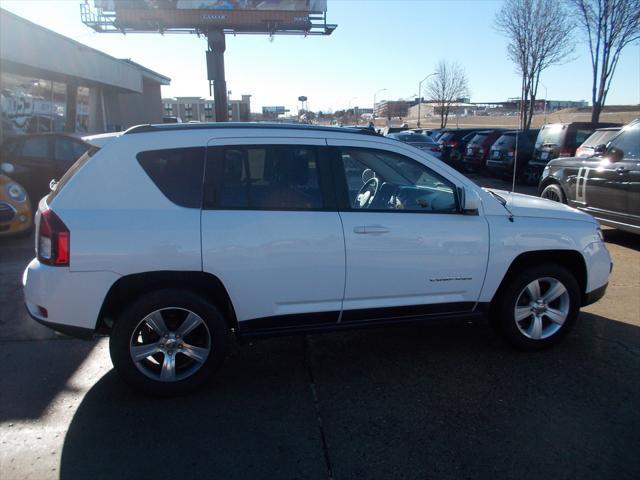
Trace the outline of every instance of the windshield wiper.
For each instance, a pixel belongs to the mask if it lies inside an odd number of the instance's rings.
[[[509,215],[508,219],[511,222],[515,221],[513,219],[514,217],[512,211],[507,207],[507,203],[506,199],[495,192],[493,190],[485,188],[485,191],[489,192],[503,207],[508,213]]]
[[[490,189],[484,189],[487,191],[495,198],[504,206],[506,206],[507,201],[501,196],[492,190]]]

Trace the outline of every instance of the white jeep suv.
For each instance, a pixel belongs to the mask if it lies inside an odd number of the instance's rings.
[[[578,316],[579,308],[603,296],[612,264],[596,221],[588,215],[550,200],[483,189],[420,149],[356,129],[268,124],[171,124],[138,126],[82,156],[41,202],[36,217],[36,255],[23,274],[26,307],[34,319],[58,331],[77,336],[110,335],[110,351],[115,368],[127,382],[146,391],[168,395],[190,390],[208,377],[224,357],[230,336],[251,337],[288,333],[313,332],[441,318],[489,318],[505,338],[517,348],[534,349],[554,344],[568,332]]]

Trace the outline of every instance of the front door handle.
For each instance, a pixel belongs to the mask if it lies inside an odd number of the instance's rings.
[[[620,167],[616,169],[616,173],[621,174],[628,172],[629,170],[623,167]]]
[[[364,226],[358,226],[354,227],[354,233],[359,234],[381,234],[390,232],[389,228],[379,225],[366,225]]]

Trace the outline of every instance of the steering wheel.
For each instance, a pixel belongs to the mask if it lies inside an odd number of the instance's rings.
[[[380,183],[379,178],[373,177],[366,181],[360,189],[356,198],[356,206],[361,209],[365,208],[369,208],[373,201],[378,191]]]

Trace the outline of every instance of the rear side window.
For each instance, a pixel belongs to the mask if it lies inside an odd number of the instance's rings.
[[[191,208],[201,208],[205,151],[205,147],[192,147],[141,152],[137,156],[138,162],[160,191],[171,201],[180,206]]]
[[[218,205],[221,208],[267,210],[318,210],[324,207],[319,178],[317,151],[316,147],[285,145],[228,147],[221,149],[222,171],[219,190]]]

